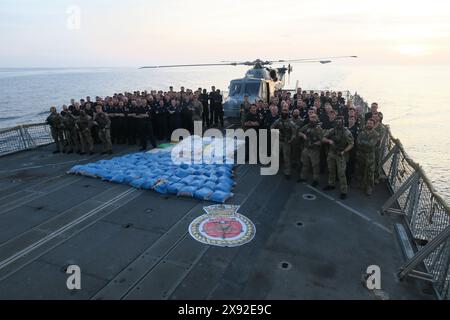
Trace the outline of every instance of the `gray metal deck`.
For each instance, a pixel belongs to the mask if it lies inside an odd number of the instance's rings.
[[[250,244],[237,248],[220,248],[203,245],[192,239],[188,232],[188,226],[195,217],[203,214],[202,207],[210,204],[192,199],[181,199],[173,196],[165,197],[154,192],[136,190],[128,187],[83,177],[65,175],[66,171],[75,164],[97,161],[101,156],[53,155],[49,146],[0,158],[0,299],[377,299],[361,283],[362,275],[370,265],[380,265],[382,273],[382,290],[388,293],[391,299],[435,299],[431,287],[415,280],[396,281],[395,273],[403,261],[393,235],[393,218],[379,215],[378,211],[391,194],[385,185],[379,185],[371,198],[352,188],[349,199],[344,203],[338,200],[338,193],[324,193],[307,185],[285,180],[282,176],[261,177],[257,166],[242,166],[238,168],[236,195],[229,203],[242,205],[239,212],[251,219],[256,225],[256,237]],[[81,291],[69,291],[66,287],[66,267],[73,264],[79,265],[82,272]],[[122,153],[135,152],[131,147],[115,147]],[[316,200],[303,199],[305,194],[316,195]],[[279,268],[282,262],[290,263],[287,269]]]

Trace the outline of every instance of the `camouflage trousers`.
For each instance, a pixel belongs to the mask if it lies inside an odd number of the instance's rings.
[[[64,133],[66,140],[66,146],[68,147],[69,151],[76,152],[78,152],[80,148],[78,136],[77,132],[75,128],[71,129],[69,129],[64,131]]]
[[[329,186],[336,186],[336,177],[338,178],[340,186],[341,193],[346,194],[348,193],[348,186],[346,172],[347,165],[348,159],[348,155],[341,156],[337,154],[333,151],[329,151],[327,158],[328,172],[329,176],[328,181]]]
[[[365,191],[370,191],[373,189],[375,176],[376,162],[375,152],[358,152],[356,159],[356,178],[361,184]]]
[[[54,141],[56,145],[56,150],[58,151],[62,151],[60,150],[64,149],[64,139],[63,130],[61,129],[51,128],[51,134]]]
[[[103,145],[103,152],[107,152],[112,151],[112,144],[111,140],[110,129],[103,129],[99,128],[98,131],[98,136],[100,140]]]
[[[375,154],[374,163],[375,167],[374,172],[374,180],[378,180],[380,178],[381,174],[380,158],[381,147],[380,146],[376,146],[378,147],[375,150]]]
[[[306,177],[309,171],[311,171],[310,168],[312,166],[313,180],[318,182],[320,179],[320,149],[318,148],[305,148],[302,153],[302,164],[303,166],[301,172],[301,177],[302,179],[306,179]]]
[[[303,147],[303,143],[301,139],[300,138],[296,138],[292,143],[291,148],[292,149],[291,156],[292,164],[295,165],[299,166],[301,163],[301,158]]]
[[[81,145],[81,150],[83,153],[88,152],[93,152],[93,147],[94,149],[93,142],[93,141],[90,129],[86,129],[79,132]]]
[[[283,159],[283,170],[285,175],[290,175],[291,173],[291,144],[287,142],[280,142],[280,155]]]

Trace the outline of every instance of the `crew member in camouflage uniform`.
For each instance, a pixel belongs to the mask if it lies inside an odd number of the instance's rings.
[[[379,134],[375,131],[374,127],[375,123],[373,119],[368,119],[365,128],[359,133],[357,141],[356,171],[356,178],[361,184],[365,191],[367,195],[371,195],[373,190],[375,169],[376,163],[375,159],[376,151],[377,146],[380,139]]]
[[[249,98],[248,94],[245,94],[243,103],[240,106],[240,115],[241,125],[243,129],[246,116],[250,109],[251,105],[250,101],[249,103]]]
[[[381,146],[382,140],[385,135],[387,130],[384,124],[382,124],[382,114],[380,113],[376,113],[371,117],[374,121],[374,130],[378,133],[379,137],[379,138],[376,149],[375,150],[375,184],[378,184],[381,174],[380,156],[381,150]]]
[[[303,148],[303,140],[298,136],[297,132],[303,127],[303,123],[304,123],[300,116],[300,112],[298,109],[294,109],[292,113],[292,121],[296,127],[297,131],[291,147],[292,149],[292,158],[291,156],[293,167],[299,168],[298,169],[300,173],[301,170],[301,155]]]
[[[194,94],[192,104],[191,102],[192,114],[192,121],[194,122],[203,120],[203,105],[199,98],[197,94]]]
[[[64,145],[63,124],[63,119],[61,115],[57,113],[56,107],[52,106],[50,109],[50,114],[46,120],[46,123],[50,126],[51,130],[52,138],[53,138],[56,145],[56,150],[52,153],[56,154],[61,152],[61,149],[64,149]]]
[[[354,139],[352,134],[348,129],[344,127],[344,118],[339,116],[336,120],[336,126],[325,134],[323,142],[330,145],[330,148],[327,156],[328,172],[329,175],[328,184],[325,188],[326,191],[335,189],[336,179],[337,174],[340,183],[341,199],[347,199],[348,187],[346,173],[347,164],[349,157],[349,153],[352,149],[354,145]]]
[[[78,120],[76,122],[76,127],[79,133],[81,145],[81,154],[83,155],[89,152],[90,156],[94,154],[93,149],[94,148],[93,143],[91,132],[92,124],[93,126],[92,120],[93,119],[89,116],[82,110],[81,112],[80,110],[80,116]]]
[[[291,175],[291,145],[296,135],[297,128],[296,127],[289,117],[289,107],[285,104],[282,109],[281,116],[282,117],[272,124],[271,129],[279,130],[280,136],[279,135],[280,144],[280,152],[283,158],[284,173],[287,180],[289,180]]]
[[[111,128],[111,121],[108,115],[103,112],[102,106],[96,106],[96,113],[94,117],[94,123],[98,128],[98,136],[100,140],[103,145],[103,149],[102,154],[106,154],[107,153],[112,154],[112,145],[110,132]]]
[[[78,135],[76,128],[76,117],[74,117],[71,113],[67,112],[63,115],[64,132],[67,142],[69,149],[66,154],[70,154],[74,152],[80,153],[80,149]]]
[[[306,182],[306,177],[310,166],[312,167],[313,179],[312,187],[316,187],[319,185],[320,173],[320,158],[321,142],[323,138],[323,130],[320,126],[318,116],[315,114],[311,114],[309,117],[309,123],[300,129],[299,135],[305,142],[305,147],[302,153],[302,168],[300,178],[298,182]]]

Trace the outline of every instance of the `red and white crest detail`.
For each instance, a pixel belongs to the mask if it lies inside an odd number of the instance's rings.
[[[192,237],[198,241],[206,244],[223,247],[234,247],[243,245],[249,242],[254,238],[256,231],[254,224],[246,217],[238,213],[239,206],[225,205],[214,205],[216,206],[205,207],[204,209],[207,214],[197,218],[189,225],[189,231]]]

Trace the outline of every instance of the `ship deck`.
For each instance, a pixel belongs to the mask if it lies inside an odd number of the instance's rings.
[[[67,175],[66,171],[75,164],[93,162],[102,159],[101,155],[88,156],[52,154],[52,145],[0,158],[0,299],[271,299],[378,299],[375,295],[362,286],[362,277],[369,265],[381,266],[382,289],[392,299],[435,299],[431,287],[413,279],[397,282],[395,272],[402,263],[402,257],[393,235],[393,218],[379,215],[378,210],[390,195],[388,186],[379,184],[371,198],[351,187],[348,200],[340,202],[338,192],[323,192],[308,185],[285,180],[283,176],[260,176],[258,166],[245,165],[238,167],[235,196],[227,203],[241,205],[239,212],[252,220],[257,228],[256,236],[251,243],[237,248],[222,248],[208,246],[195,241],[189,234],[188,227],[192,220],[203,213],[203,207],[211,204],[196,200],[161,195],[151,191],[144,191],[85,177]],[[81,290],[69,291],[66,286],[68,265],[78,265],[81,269]],[[138,149],[127,146],[115,146],[116,155],[134,152]]]

